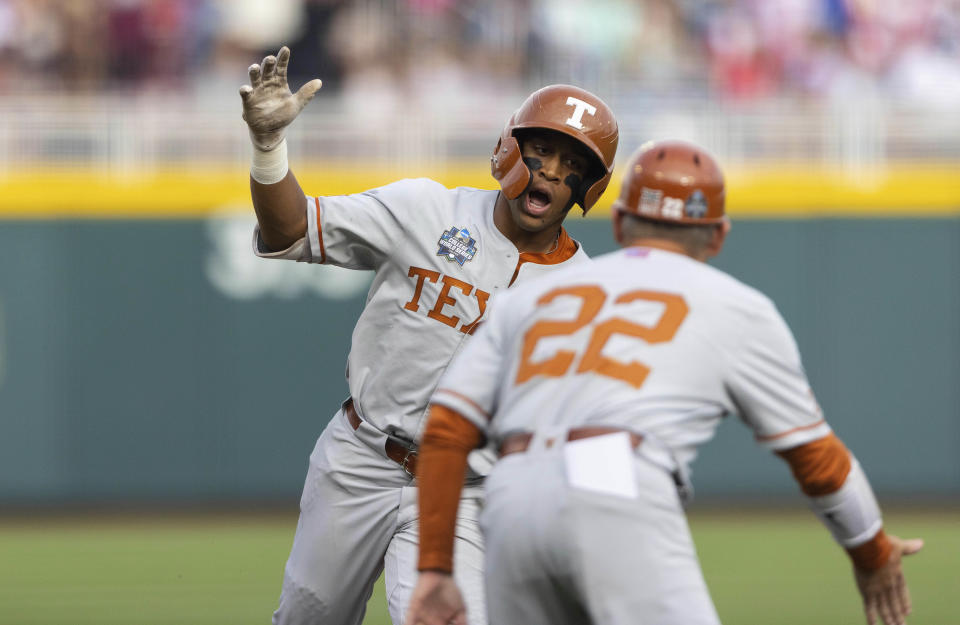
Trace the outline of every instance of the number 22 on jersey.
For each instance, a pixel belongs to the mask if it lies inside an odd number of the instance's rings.
[[[650,344],[666,342],[672,340],[689,311],[687,304],[681,295],[645,290],[635,290],[617,296],[613,305],[623,305],[639,300],[664,303],[664,311],[653,326],[636,323],[621,317],[613,317],[595,325],[577,366],[576,374],[591,372],[625,382],[639,389],[650,372],[649,367],[638,361],[622,362],[603,355],[603,348],[612,336],[617,334],[638,338]],[[532,325],[524,335],[521,358],[515,384],[522,384],[535,376],[558,377],[565,376],[579,355],[572,351],[560,350],[548,359],[536,362],[532,360],[537,343],[544,337],[572,335],[592,322],[604,306],[608,295],[599,285],[580,285],[555,289],[541,296],[536,303],[543,307],[562,295],[580,298],[581,303],[577,318],[567,321],[541,320]]]

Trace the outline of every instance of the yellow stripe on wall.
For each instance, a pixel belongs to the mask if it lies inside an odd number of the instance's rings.
[[[207,167],[190,171],[170,169],[143,173],[120,174],[72,167],[63,169],[47,168],[0,174],[0,218],[17,219],[104,218],[195,218],[214,213],[249,211],[250,207],[247,171],[233,167]],[[915,164],[891,164],[883,171],[851,176],[837,171],[799,165],[753,166],[728,170],[728,211],[732,217],[773,218],[902,216],[909,217],[960,215],[960,163],[942,163],[920,167]],[[428,167],[419,172],[403,171],[387,166],[364,167],[340,162],[331,164],[313,163],[295,169],[307,194],[333,195],[358,192],[413,175],[432,178],[445,185],[497,188],[483,161],[442,167]],[[609,190],[592,211],[590,217],[605,217],[620,187],[616,174]]]
[[[728,210],[732,216],[781,218],[792,217],[849,217],[896,216],[910,217],[960,215],[960,163],[921,166],[911,164],[889,164],[885,171],[867,172],[857,175],[847,175],[840,171],[802,165],[755,167],[733,170],[727,173],[728,193]]]

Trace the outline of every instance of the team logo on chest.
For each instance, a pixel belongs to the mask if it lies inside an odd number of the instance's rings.
[[[439,245],[438,256],[445,256],[448,260],[457,262],[461,267],[466,262],[473,259],[478,250],[476,241],[470,234],[466,228],[452,227],[443,233],[438,243]]]

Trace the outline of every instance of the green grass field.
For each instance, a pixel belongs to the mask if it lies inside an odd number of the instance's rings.
[[[89,624],[160,625],[267,624],[276,601],[296,516],[276,514],[247,517],[216,515],[153,518],[139,517],[0,519],[0,625],[60,625]],[[797,506],[792,513],[691,511],[691,523],[703,567],[721,618],[728,625],[843,625],[864,623],[847,559],[809,512]],[[910,625],[960,625],[960,610],[952,603],[960,589],[960,510],[923,512],[895,511],[887,514],[887,528],[902,536],[920,536],[927,540],[925,550],[905,562],[915,608]],[[371,602],[364,625],[389,625],[380,585]]]

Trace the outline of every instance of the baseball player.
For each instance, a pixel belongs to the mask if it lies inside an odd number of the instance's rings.
[[[689,488],[687,473],[698,446],[711,438],[724,415],[736,413],[751,427],[758,443],[786,459],[815,513],[851,556],[868,623],[901,624],[911,607],[901,568],[901,556],[919,551],[923,542],[885,535],[879,508],[862,468],[825,421],[807,381],[792,334],[769,298],[704,262],[719,252],[730,227],[724,212],[724,181],[715,159],[699,147],[678,141],[643,145],[629,162],[613,219],[615,238],[624,249],[549,275],[535,283],[498,296],[488,320],[447,371],[435,395],[420,454],[421,519],[420,576],[407,622],[429,625],[464,622],[451,551],[456,504],[468,451],[488,439],[498,447],[500,458],[489,475],[481,525],[487,543],[486,580],[490,625],[587,623],[665,625],[713,625],[719,621],[701,574],[682,505]]]
[[[354,329],[347,370],[350,395],[322,433],[312,454],[300,504],[301,513],[273,623],[360,624],[376,578],[384,571],[389,609],[394,624],[401,625],[417,575],[417,443],[428,412],[428,401],[443,371],[481,323],[492,295],[511,286],[587,260],[583,250],[560,225],[575,202],[587,212],[610,181],[618,137],[617,123],[610,109],[595,95],[568,85],[551,85],[532,94],[510,118],[494,150],[490,166],[501,190],[448,189],[429,179],[404,180],[356,195],[305,197],[287,164],[284,131],[321,86],[319,79],[309,82],[293,95],[287,87],[288,48],[249,68],[250,84],[242,87],[243,112],[254,146],[250,188],[258,222],[254,235],[254,252],[261,257],[327,264],[376,272],[365,306]],[[470,624],[486,624],[482,582],[483,545],[478,525],[482,479],[491,461],[477,455],[465,482],[455,530],[458,580],[465,593]]]

